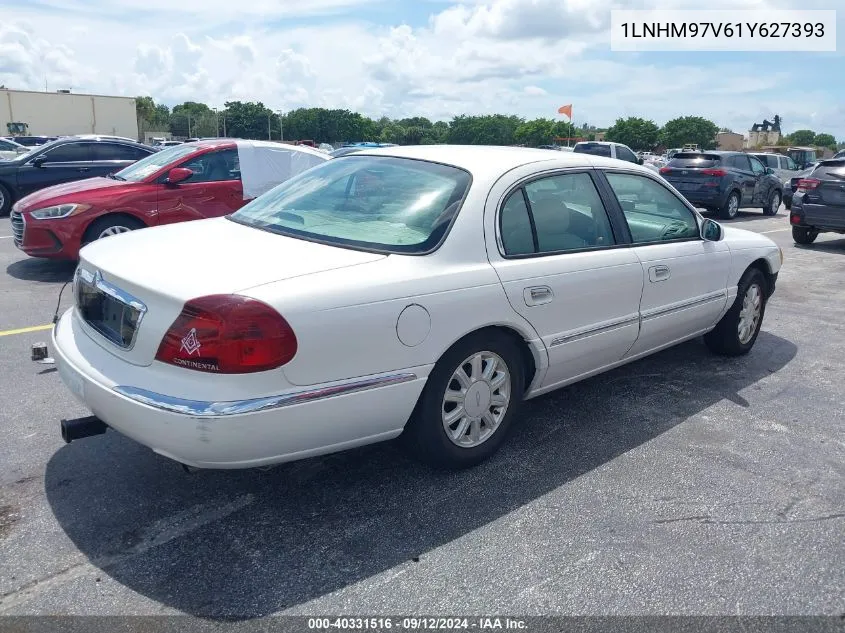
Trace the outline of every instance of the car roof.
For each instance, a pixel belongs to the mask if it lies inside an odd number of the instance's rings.
[[[351,159],[363,156],[386,156],[421,160],[453,166],[469,172],[475,176],[488,176],[499,175],[516,168],[536,162],[548,162],[550,168],[561,167],[624,167],[650,174],[654,173],[647,168],[615,159],[574,152],[552,152],[543,149],[500,146],[466,145],[418,145],[362,149],[347,157]]]

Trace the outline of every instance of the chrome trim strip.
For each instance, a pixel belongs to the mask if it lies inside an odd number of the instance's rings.
[[[667,315],[668,314],[714,301],[720,299],[725,299],[727,296],[727,290],[723,290],[672,306],[668,307],[663,307],[655,309],[642,313],[642,320],[647,320]]]
[[[576,340],[615,329],[638,322],[640,318],[639,314],[623,317],[597,327],[592,327],[571,333],[552,340],[549,347],[553,347]]]
[[[75,301],[78,306],[78,285],[80,281],[108,295],[116,301],[139,312],[131,340],[128,345],[123,345],[104,333],[83,318],[83,322],[110,342],[118,347],[127,351],[133,349],[143,318],[147,311],[147,306],[138,298],[105,280],[99,270],[93,273],[79,265],[75,274],[73,291]]]
[[[160,410],[197,418],[220,418],[264,411],[382,387],[406,382],[417,379],[417,375],[413,373],[395,373],[349,381],[319,388],[303,389],[273,396],[251,399],[231,401],[199,401],[183,399],[156,393],[145,389],[129,386],[114,386],[113,391],[135,401]]]

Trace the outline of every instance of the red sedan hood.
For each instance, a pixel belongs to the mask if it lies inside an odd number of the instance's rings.
[[[101,177],[97,177],[56,185],[34,192],[21,199],[18,207],[20,211],[27,211],[31,209],[40,208],[56,199],[71,194],[85,193],[108,188],[124,186],[133,183]],[[85,202],[81,199],[66,202]]]

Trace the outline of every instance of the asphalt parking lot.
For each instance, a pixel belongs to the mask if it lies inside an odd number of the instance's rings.
[[[66,446],[59,436],[58,419],[87,414],[62,385],[54,369],[29,361],[30,345],[50,338],[46,330],[0,334],[0,614],[190,614],[208,617],[250,618],[270,614],[727,614],[845,614],[845,326],[845,238],[822,235],[813,247],[794,246],[784,210],[773,219],[748,211],[729,224],[767,234],[784,248],[785,262],[754,351],[741,359],[717,358],[697,340],[530,402],[510,442],[490,462],[464,473],[435,473],[411,461],[389,444],[258,471],[185,473],[180,466],[113,432]],[[29,259],[14,248],[7,218],[0,220],[0,332],[49,324],[61,284],[70,278],[74,266]]]

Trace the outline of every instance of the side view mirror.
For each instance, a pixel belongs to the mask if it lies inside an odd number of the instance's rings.
[[[193,176],[194,172],[190,169],[186,168],[174,168],[169,170],[166,182],[168,184],[177,184],[186,180]]]
[[[706,218],[702,224],[701,231],[701,237],[706,241],[716,242],[722,240],[724,236],[724,231],[720,224],[711,219]]]
[[[38,156],[40,157],[36,157],[32,162],[32,165],[37,168],[41,168],[46,161],[46,157],[42,156]]]
[[[775,173],[773,168],[767,167],[765,173],[771,175],[772,175]]]
[[[637,164],[642,165],[644,164],[644,159],[641,157],[637,159]]]

